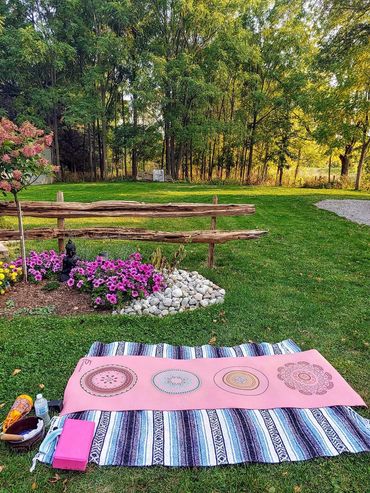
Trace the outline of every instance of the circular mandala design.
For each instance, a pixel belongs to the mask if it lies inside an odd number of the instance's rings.
[[[243,370],[234,370],[227,373],[223,376],[223,382],[227,385],[234,388],[242,390],[255,390],[259,385],[259,380],[257,376],[250,372]]]
[[[88,393],[100,397],[111,397],[128,391],[134,387],[137,382],[137,376],[135,372],[129,368],[119,365],[104,365],[91,370],[87,372],[81,377],[80,384],[83,389]]]
[[[256,369],[248,367],[230,367],[228,368],[224,368],[215,374],[214,379],[215,384],[223,390],[236,394],[249,396],[258,395],[264,393],[268,387],[269,383],[267,376],[260,371]]]
[[[284,382],[286,386],[292,389],[297,390],[301,393],[307,395],[314,395],[312,394],[322,395],[334,387],[332,380],[332,375],[324,370],[321,366],[309,363],[305,361],[301,361],[296,363],[290,363],[278,368],[278,378]]]
[[[180,394],[192,392],[198,389],[201,383],[199,377],[193,373],[188,371],[176,369],[172,369],[159,372],[153,376],[152,381],[155,387],[159,390],[166,393],[171,394]]]

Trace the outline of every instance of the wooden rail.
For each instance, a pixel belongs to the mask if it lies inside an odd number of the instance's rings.
[[[93,228],[69,229],[47,228],[36,228],[25,230],[25,236],[26,240],[39,240],[67,238],[114,239],[144,241],[153,241],[169,243],[223,243],[233,240],[238,240],[255,239],[267,233],[267,231],[257,230],[223,231],[218,230],[188,231],[185,232],[181,231],[168,232],[160,231],[153,231],[137,228],[109,227],[103,227]],[[0,230],[0,241],[19,239],[19,232],[15,230]]]
[[[254,205],[248,204],[210,204],[170,203],[166,204],[116,201],[103,201],[91,203],[61,202],[22,202],[22,210],[24,216],[56,218],[107,217],[137,217],[162,218],[220,216],[229,216],[246,215],[255,213],[255,209]],[[10,202],[2,202],[0,205],[0,216],[16,216],[17,212],[14,203]]]
[[[166,204],[120,201],[103,201],[91,203],[64,202],[63,192],[58,192],[56,202],[45,201],[31,202],[22,202],[22,214],[26,216],[57,219],[57,228],[36,228],[25,230],[25,239],[33,240],[58,239],[59,251],[63,251],[65,238],[115,239],[141,241],[154,241],[168,243],[209,243],[208,265],[211,269],[214,264],[214,252],[215,244],[223,243],[233,240],[257,239],[267,233],[267,231],[255,230],[221,231],[216,229],[216,218],[220,216],[228,216],[247,215],[255,213],[255,205],[247,204],[218,204],[217,196],[213,198],[213,204],[195,203],[170,203]],[[137,217],[160,218],[205,217],[211,217],[211,229],[199,231],[176,231],[172,232],[160,231],[152,231],[144,229],[117,227],[96,227],[69,229],[65,228],[65,220],[70,218],[103,217]],[[0,216],[17,216],[15,204],[11,202],[0,202]],[[19,231],[0,229],[0,241],[19,240]]]

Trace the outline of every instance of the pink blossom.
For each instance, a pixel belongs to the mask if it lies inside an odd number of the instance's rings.
[[[16,169],[16,170],[13,171],[13,177],[14,179],[19,181],[22,177],[23,175],[21,171]]]
[[[17,149],[13,150],[10,152],[10,153],[12,157],[19,157],[20,153],[19,150],[15,150]]]
[[[49,161],[45,158],[44,157],[40,157],[38,160],[38,162],[41,166],[45,166],[49,165]]]
[[[2,157],[2,161],[6,162],[10,162],[11,160],[11,158],[9,154],[4,154]]]
[[[34,150],[36,154],[40,154],[44,149],[44,146],[37,143],[34,146]]]
[[[16,180],[12,180],[11,183],[12,188],[17,191],[18,191],[22,188],[22,184],[18,181]]]
[[[72,288],[74,286],[75,282],[73,278],[69,278],[67,282],[68,287]]]
[[[6,192],[11,192],[12,188],[10,184],[10,183],[6,182],[8,181],[3,180],[1,181],[0,182],[0,189]]]
[[[35,149],[35,146],[29,145],[25,145],[21,150],[22,154],[26,157],[29,158],[35,156],[37,153]]]
[[[52,143],[53,139],[53,134],[49,134],[44,137],[44,142],[47,147],[50,147]]]
[[[13,130],[18,130],[18,127],[12,122],[8,119],[6,118],[2,118],[0,122],[0,126],[6,131],[9,132],[15,131]]]
[[[19,129],[22,135],[23,135],[26,137],[36,137],[38,133],[38,129],[30,123],[31,122],[25,121],[19,128]]]

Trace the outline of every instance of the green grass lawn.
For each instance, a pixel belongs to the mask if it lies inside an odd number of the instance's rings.
[[[151,343],[166,342],[172,344],[201,345],[216,335],[218,345],[235,345],[249,340],[274,342],[291,337],[304,349],[317,348],[362,396],[369,404],[369,284],[369,228],[352,223],[313,206],[316,201],[327,198],[370,198],[369,194],[342,191],[228,186],[195,186],[179,184],[107,183],[34,187],[22,194],[22,199],[54,201],[57,189],[64,190],[66,201],[89,201],[113,199],[141,200],[154,202],[187,201],[211,202],[213,194],[218,194],[220,203],[255,203],[257,212],[252,216],[218,219],[218,227],[226,229],[260,228],[269,230],[269,235],[257,241],[232,242],[216,247],[216,267],[212,272],[206,268],[207,245],[188,245],[183,267],[199,271],[226,289],[225,304],[161,319],[149,318],[109,317],[100,315],[60,317],[53,316],[18,318],[0,321],[0,403],[7,402],[0,412],[1,420],[16,396],[21,393],[37,394],[40,383],[45,385],[44,393],[49,398],[59,398],[78,359],[86,352],[93,341],[133,340]],[[35,488],[37,492],[100,493],[127,492],[160,493],[175,492],[276,493],[285,492],[318,493],[335,492],[362,493],[370,490],[369,455],[350,455],[293,464],[269,465],[245,465],[204,469],[129,468],[107,468],[89,467],[86,474],[61,472],[61,480],[51,484],[54,471],[40,464],[32,476],[28,471],[33,454],[13,455],[0,443],[0,493],[25,493]],[[209,227],[209,219],[133,220],[113,219],[69,220],[66,225],[120,224],[161,229],[191,229]],[[80,256],[91,256],[103,250],[123,257],[136,248],[136,244],[106,241],[97,242],[77,240]],[[26,219],[26,227],[55,224],[55,220]],[[154,249],[154,243],[139,244],[146,259]],[[55,242],[29,243],[28,248],[56,247]],[[7,218],[2,226],[15,227],[14,218]],[[167,254],[178,247],[166,245],[162,248]],[[10,376],[16,367],[22,370],[17,376]],[[369,410],[360,409],[361,415],[370,417]]]

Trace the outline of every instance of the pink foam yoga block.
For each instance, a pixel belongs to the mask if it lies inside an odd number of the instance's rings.
[[[52,464],[53,468],[73,470],[85,471],[87,466],[88,459],[93,438],[95,426],[95,423],[91,421],[72,419],[67,419],[64,424],[55,452]]]

